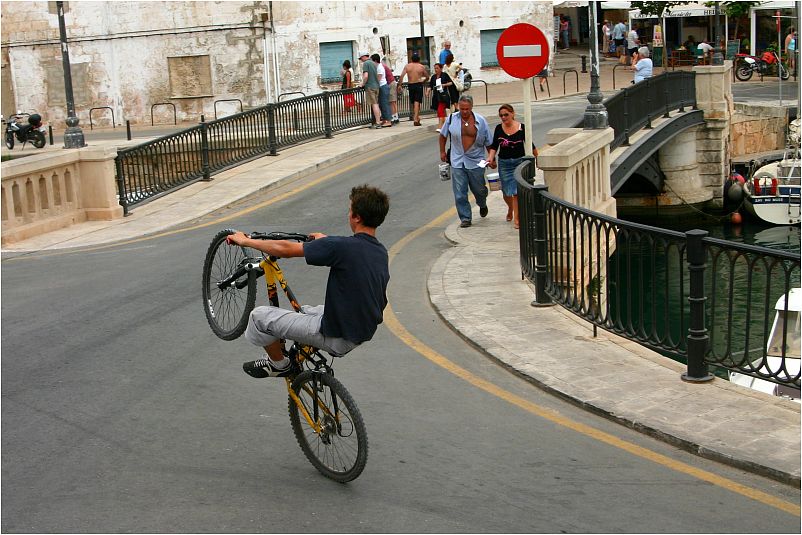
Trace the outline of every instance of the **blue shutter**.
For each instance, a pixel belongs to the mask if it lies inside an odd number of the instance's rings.
[[[342,42],[338,42],[320,43],[320,57],[321,83],[333,83],[342,79],[340,72],[344,60],[350,60],[353,67],[354,62],[353,53],[353,46],[351,41],[346,41]]]
[[[495,30],[480,30],[481,56],[481,67],[487,67],[498,66],[498,62],[496,52],[496,46],[503,29],[499,29]]]

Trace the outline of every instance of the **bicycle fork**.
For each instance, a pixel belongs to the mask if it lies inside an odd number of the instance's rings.
[[[338,434],[341,428],[339,417],[339,413],[336,394],[332,398],[334,414],[318,396],[318,382],[316,376],[313,380],[313,385],[310,393],[310,388],[305,385],[302,387],[312,398],[313,414],[311,415],[298,395],[297,395],[292,387],[290,378],[285,377],[289,395],[300,411],[311,428],[319,435],[324,431],[320,416],[320,410],[322,410],[325,416],[330,417],[336,424]]]

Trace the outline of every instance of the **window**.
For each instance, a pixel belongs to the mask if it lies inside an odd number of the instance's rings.
[[[343,63],[346,59],[350,61],[353,68],[355,65],[355,61],[353,57],[353,43],[349,41],[320,43],[320,68],[321,70],[320,83],[331,83],[340,82],[342,79],[340,72]]]
[[[167,57],[171,98],[188,98],[208,96],[212,95],[210,59],[208,55],[201,56],[191,56]]]
[[[496,51],[497,42],[504,29],[496,29],[492,30],[480,30],[481,56],[481,67],[495,67],[499,66]]]

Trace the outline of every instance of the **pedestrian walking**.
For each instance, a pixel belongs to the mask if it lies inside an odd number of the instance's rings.
[[[447,39],[443,44],[443,49],[439,53],[438,60],[441,65],[445,64],[446,55],[451,52],[451,42]]]
[[[488,213],[487,200],[488,190],[485,184],[484,172],[486,149],[491,140],[488,123],[484,117],[473,111],[473,98],[468,95],[463,95],[459,98],[458,107],[459,113],[451,114],[440,132],[439,143],[441,161],[451,163],[452,188],[461,229],[472,226],[472,214],[468,194],[469,189],[474,195],[481,217],[486,217]],[[450,137],[450,150],[446,151],[446,141]]]
[[[635,53],[640,45],[639,37],[637,33],[637,25],[633,24],[631,29],[627,35],[627,55],[630,60],[630,63],[632,63],[632,58]]]
[[[376,65],[378,81],[379,81],[379,105],[381,113],[382,123],[382,127],[392,126],[392,115],[389,103],[389,86],[386,77],[386,72],[380,61],[380,56],[377,54],[372,54],[371,59]]]
[[[443,67],[443,71],[451,78],[453,84],[450,89],[451,102],[456,112],[456,107],[458,102],[460,93],[462,92],[463,88],[459,75],[461,70],[461,65],[455,62],[453,54],[450,53],[446,55],[446,61]]]
[[[623,21],[619,21],[613,28],[612,35],[616,49],[616,55],[619,56],[623,55],[626,43],[626,26]]]
[[[371,59],[367,53],[361,53],[359,58],[362,63],[362,85],[365,89],[365,101],[367,106],[371,108],[375,121],[372,127],[377,129],[383,127],[390,126],[393,124],[389,122],[384,123],[381,119],[381,111],[379,105],[379,82],[376,63]]]
[[[612,29],[611,24],[609,20],[605,20],[602,29],[603,41],[602,52],[606,57],[610,57],[610,48],[612,37]]]
[[[563,50],[569,50],[569,24],[568,19],[564,15],[560,15],[560,33],[562,37],[563,45]]]
[[[430,80],[427,90],[427,94],[431,94],[431,109],[437,111],[438,123],[437,133],[439,133],[445,121],[446,116],[446,112],[451,106],[450,88],[453,84],[453,82],[447,73],[443,72],[442,66],[439,62],[434,65],[435,72]]]
[[[382,60],[382,66],[384,69],[388,85],[388,97],[391,115],[391,121],[394,125],[399,123],[397,104],[397,98],[398,94],[397,89],[397,82],[390,66],[388,58],[384,57]]]
[[[519,229],[519,220],[517,186],[514,172],[525,156],[525,125],[515,119],[514,107],[509,104],[502,104],[499,109],[499,115],[501,122],[495,129],[493,139],[488,149],[488,165],[492,168],[498,168],[503,198],[508,207],[506,221],[512,221],[515,229]],[[538,153],[533,145],[533,154]]]
[[[353,85],[351,67],[351,61],[346,59],[343,63],[341,72],[342,78],[342,84],[341,89],[351,89]],[[344,110],[346,113],[351,111],[356,105],[355,97],[353,93],[347,93],[343,95],[344,106]]]
[[[406,76],[408,80],[408,90],[412,115],[411,113],[410,119],[415,126],[421,126],[420,119],[420,107],[423,101],[424,89],[423,85],[429,78],[427,68],[420,63],[420,57],[418,53],[413,53],[409,63],[407,63],[398,79],[397,91],[401,93],[403,80]]]

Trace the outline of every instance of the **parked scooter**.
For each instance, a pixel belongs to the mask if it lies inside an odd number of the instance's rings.
[[[45,135],[46,129],[39,114],[24,114],[18,111],[15,115],[11,116],[7,121],[2,121],[6,124],[5,133],[5,143],[8,149],[13,149],[15,143],[15,139],[24,145],[29,141],[35,148],[41,148],[45,146],[46,140]],[[21,124],[24,115],[28,115],[27,124]]]
[[[766,51],[759,57],[740,53],[736,55],[735,72],[735,77],[741,81],[747,81],[751,79],[753,73],[757,73],[762,76],[772,74],[773,66],[777,65],[778,70],[781,80],[787,80],[790,75],[789,70],[780,61],[776,53],[772,51]]]

